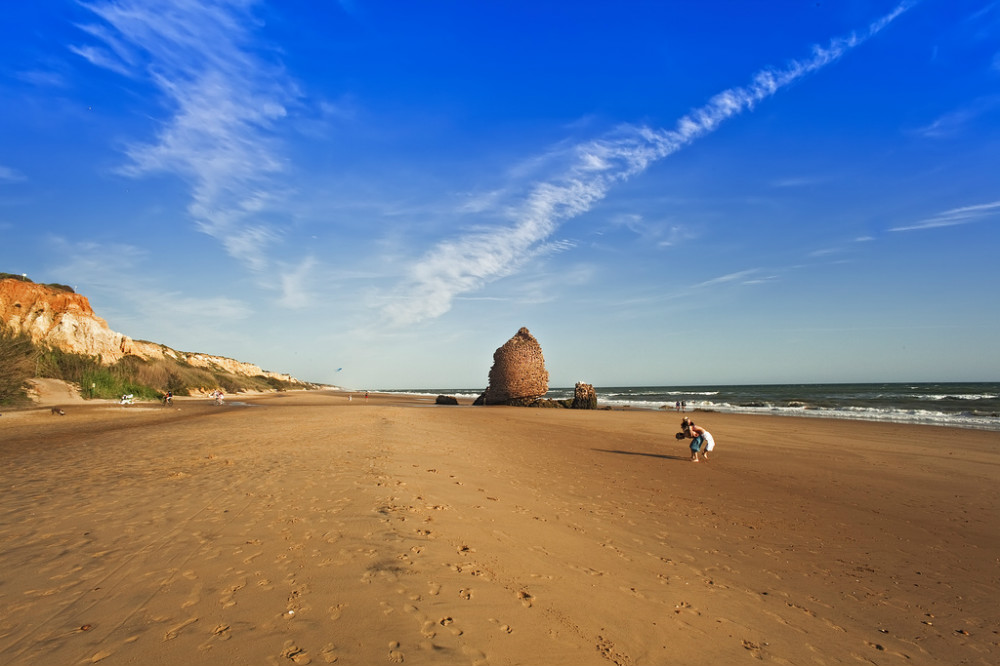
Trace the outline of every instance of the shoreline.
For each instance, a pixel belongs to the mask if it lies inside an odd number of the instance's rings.
[[[989,427],[942,423],[869,418],[824,412],[820,413],[794,413],[774,411],[733,412],[696,407],[678,411],[669,405],[654,407],[650,404],[611,404],[599,402],[596,410],[551,409],[528,407],[508,407],[536,411],[648,412],[682,417],[694,414],[709,416],[788,419],[795,420],[841,422],[876,425],[880,424],[919,427],[956,429],[966,432],[1000,433],[1000,422]],[[121,404],[118,400],[80,397],[78,391],[68,398],[60,391],[45,393],[31,404],[4,408],[0,416],[10,419],[29,416],[49,416],[53,407],[68,410],[113,410],[125,413],[149,411],[156,412],[179,408],[184,405],[215,405],[210,395],[174,396],[174,407],[168,408],[158,401],[138,400],[129,404]],[[353,400],[363,404],[365,391],[352,391],[335,387],[318,389],[298,389],[289,391],[243,392],[227,395],[223,406],[238,406],[266,399],[298,394],[327,394]],[[448,395],[456,397],[459,407],[473,407],[474,397],[452,393],[426,393],[406,391],[368,391],[371,402],[376,400],[446,408],[435,404],[436,395]],[[507,406],[475,406],[487,409],[507,409]]]
[[[869,411],[850,405],[837,408],[810,406],[795,400],[795,407],[724,405],[706,404],[702,401],[692,403],[684,410],[678,411],[669,402],[644,400],[609,399],[608,395],[623,395],[613,392],[665,388],[661,387],[611,387],[598,390],[598,410],[631,410],[663,412],[713,414],[734,414],[750,416],[771,416],[827,420],[924,425],[1000,433],[1000,414],[970,414],[966,412],[933,412],[915,413],[911,410],[881,410]],[[82,398],[78,389],[68,383],[57,380],[35,378],[34,404],[6,408],[5,412],[12,417],[36,410],[85,404],[104,404],[118,406],[119,402],[115,400]],[[455,397],[461,405],[471,405],[480,393],[468,389],[440,390],[405,389],[373,391],[368,393],[389,396],[405,396],[418,402],[433,404],[436,397],[440,395]],[[254,391],[240,392],[226,397],[228,401],[285,393],[325,391],[335,395],[350,396],[362,399],[365,392],[333,386],[287,391]],[[543,399],[559,400],[573,394],[570,388],[554,388]],[[175,396],[175,401],[210,400],[210,396],[206,393],[189,396]],[[155,401],[136,401],[133,406],[151,408],[160,404]],[[846,384],[833,386],[913,386],[910,384],[898,383],[894,385],[866,385]],[[994,387],[993,383],[975,382],[964,386]],[[722,387],[710,392],[698,391],[697,395],[717,394],[720,390],[734,387]],[[766,385],[779,387],[790,386],[824,387],[830,385],[819,384],[815,385]],[[954,386],[954,382],[934,386]]]
[[[976,400],[971,400],[964,410],[942,411],[923,405],[872,406],[860,398],[835,406],[828,404],[810,404],[807,399],[787,400],[788,404],[769,404],[767,400],[749,400],[749,404],[714,401],[704,396],[716,396],[724,391],[738,391],[745,388],[760,389],[758,385],[742,386],[724,386],[708,391],[699,390],[694,393],[699,398],[689,401],[685,410],[677,410],[675,397],[680,397],[684,392],[670,388],[670,399],[649,400],[650,395],[662,394],[665,387],[598,387],[598,409],[633,409],[642,410],[780,416],[886,423],[933,425],[963,429],[1000,432],[1000,412],[975,410]],[[461,389],[437,392],[410,389],[388,392],[416,396],[450,395],[471,401],[479,394]],[[894,385],[856,384],[829,385],[825,384],[803,385],[765,385],[768,390],[792,387],[798,390],[813,390],[832,386],[867,387],[880,387],[891,386],[913,388],[912,384],[899,384]],[[989,392],[973,398],[988,398],[987,402],[991,407],[996,405],[1000,385],[987,382],[978,382],[961,386],[976,386]],[[572,388],[553,388],[543,399],[559,400],[572,396]]]

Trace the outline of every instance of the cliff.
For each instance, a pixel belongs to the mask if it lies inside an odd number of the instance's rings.
[[[180,352],[164,345],[142,341],[136,341],[125,335],[111,330],[105,320],[95,314],[87,298],[61,287],[40,284],[16,278],[0,278],[0,320],[13,330],[28,335],[36,344],[60,349],[67,352],[99,357],[104,364],[113,364],[128,354],[147,359],[172,358],[196,367],[217,368],[242,376],[264,376],[292,382],[298,381],[289,375],[266,371],[254,364],[219,356],[197,353]]]

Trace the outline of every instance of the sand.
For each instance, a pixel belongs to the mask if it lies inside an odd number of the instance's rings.
[[[258,397],[231,397],[222,408],[205,399],[178,399],[173,409],[153,405],[65,404],[65,417],[40,409],[0,418],[0,664],[497,664],[993,664],[1000,663],[1000,433],[829,420],[694,413],[695,419],[714,433],[718,447],[709,462],[689,463],[686,443],[673,440],[679,414],[653,411],[578,411],[435,405],[413,398],[300,392]]]

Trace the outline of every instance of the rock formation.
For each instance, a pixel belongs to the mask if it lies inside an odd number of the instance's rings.
[[[523,327],[493,354],[494,362],[489,373],[489,381],[487,389],[477,400],[475,404],[496,405],[530,405],[537,401],[548,392],[548,374],[544,365],[544,359],[540,345],[527,329]]]
[[[597,409],[597,399],[596,392],[593,386],[579,381],[575,386],[574,396],[572,404],[572,409]]]
[[[100,357],[102,363],[111,365],[127,355],[134,355],[144,359],[160,359],[169,357],[196,367],[224,370],[237,375],[270,377],[291,382],[299,381],[289,375],[265,371],[256,365],[224,357],[205,354],[181,352],[160,344],[135,340],[111,330],[105,320],[95,314],[87,298],[68,289],[15,278],[0,279],[0,322],[17,332],[25,332],[36,344],[60,349],[67,352]]]

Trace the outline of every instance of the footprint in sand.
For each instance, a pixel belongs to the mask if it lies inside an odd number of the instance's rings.
[[[175,639],[184,628],[198,621],[198,618],[190,618],[175,626],[167,631],[164,637],[164,641]]]
[[[471,589],[465,588],[459,591],[459,595],[461,599],[467,600],[471,600],[473,593]]]
[[[339,657],[336,653],[336,646],[332,643],[327,643],[322,649],[320,653],[326,663],[335,663]]]
[[[588,567],[583,567],[572,565],[570,565],[570,569],[595,577],[605,576],[604,572]]]
[[[182,603],[181,608],[188,608],[197,605],[201,600],[201,593],[203,586],[199,581],[190,592],[187,599]]]
[[[463,647],[462,651],[472,662],[472,666],[485,666],[488,662],[486,655],[482,652],[480,650],[468,647]]]
[[[399,650],[401,644],[397,641],[393,641],[389,643],[388,660],[393,663],[402,663],[404,660],[404,654]]]
[[[292,641],[286,641],[285,646],[281,653],[281,656],[291,660],[297,664],[305,665],[311,663],[311,659],[305,650],[299,647]]]
[[[237,592],[246,586],[246,580],[244,579],[229,586],[220,599],[223,608],[229,608],[236,605],[235,596],[236,592]]]
[[[524,590],[520,590],[517,594],[518,599],[520,599],[523,606],[527,608],[531,608],[533,598],[531,594]]]
[[[514,630],[507,624],[500,624],[500,621],[495,618],[489,618],[490,623],[499,625],[498,628],[502,633],[511,634]]]

